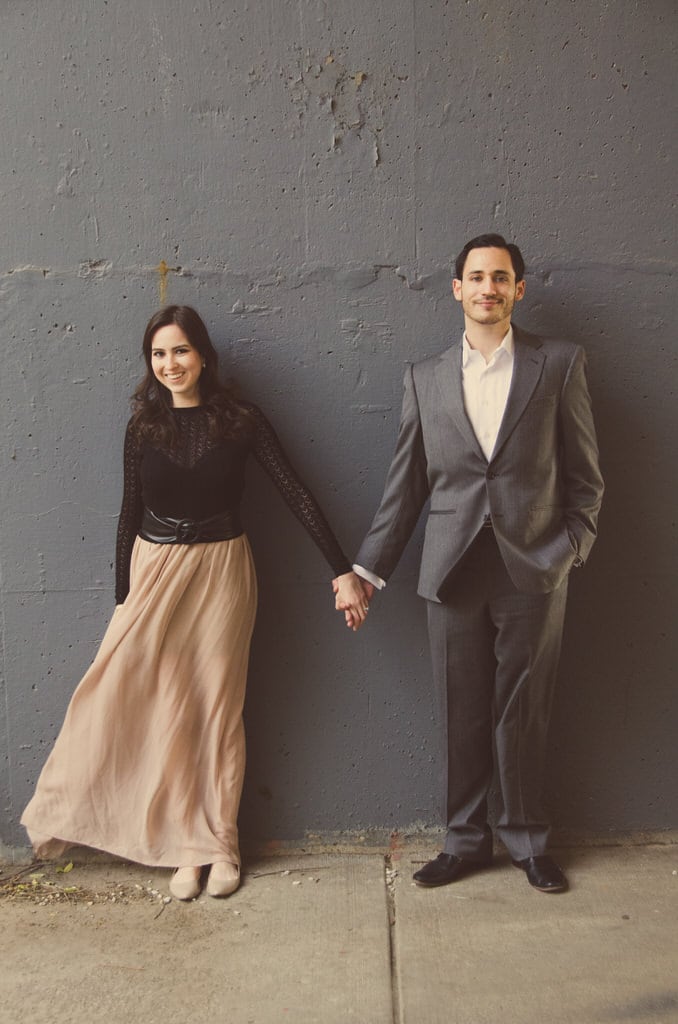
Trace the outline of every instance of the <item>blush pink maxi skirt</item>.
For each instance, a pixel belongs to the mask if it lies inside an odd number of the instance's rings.
[[[245,741],[242,717],[250,644],[256,609],[256,581],[249,543],[244,535],[229,541],[190,545],[153,544],[137,537],[132,555],[130,592],[124,603],[116,608],[94,662],[73,694],[62,728],[22,818],[38,858],[58,857],[71,845],[84,845],[149,866],[169,867],[210,864],[216,861],[240,862],[236,823],[245,767]]]

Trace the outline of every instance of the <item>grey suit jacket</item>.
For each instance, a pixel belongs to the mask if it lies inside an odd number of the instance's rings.
[[[355,562],[386,580],[392,574],[425,504],[430,498],[418,587],[419,595],[438,602],[446,581],[481,527],[488,506],[497,542],[510,577],[519,591],[544,592],[557,588],[573,565],[582,565],[592,548],[603,491],[591,405],[585,375],[586,358],[582,348],[567,341],[540,338],[514,327],[514,367],[508,399],[494,451],[488,463],[465,412],[462,383],[462,341],[441,354],[407,368],[403,406],[397,445],[379,508]]]

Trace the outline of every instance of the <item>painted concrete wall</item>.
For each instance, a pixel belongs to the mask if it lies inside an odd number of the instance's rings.
[[[675,226],[669,199],[676,174],[671,122],[677,16],[672,0],[514,0],[378,0],[355,2],[172,0],[16,0],[2,5],[0,86],[2,255],[0,282],[2,424],[0,799],[3,842],[16,846],[26,841],[17,821],[58,729],[72,690],[93,656],[113,606],[112,567],[127,397],[140,374],[140,334],[149,315],[164,301],[192,303],[204,314],[229,371],[270,416],[350,553],[355,550],[376,506],[395,438],[404,364],[445,348],[462,323],[449,291],[451,258],[471,234],[496,229],[521,244],[530,267],[519,322],[528,328],[563,334],[586,345],[608,490],[598,546],[573,588],[554,724],[550,788],[556,824],[584,831],[676,827],[675,546]],[[332,609],[328,568],[256,466],[252,467],[246,511],[262,592],[247,707],[249,767],[241,822],[247,834],[296,838],[306,832],[439,823],[439,752],[422,602],[414,596],[419,533],[360,635],[350,635]]]

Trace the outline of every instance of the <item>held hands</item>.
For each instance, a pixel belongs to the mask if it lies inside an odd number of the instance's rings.
[[[374,592],[374,586],[367,581],[362,579],[354,572],[350,572],[333,579],[332,585],[335,596],[335,608],[344,612],[347,627],[356,631],[362,626],[366,618],[370,601]]]

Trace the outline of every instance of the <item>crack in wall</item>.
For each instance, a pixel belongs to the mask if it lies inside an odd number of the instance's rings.
[[[453,268],[449,265],[431,267],[425,270],[415,261],[413,266],[404,264],[364,264],[348,261],[341,266],[307,263],[291,268],[253,268],[251,272],[231,270],[228,266],[217,266],[208,269],[169,265],[164,259],[154,266],[117,264],[112,260],[101,258],[82,261],[76,265],[61,267],[45,267],[24,263],[0,273],[0,280],[27,274],[37,274],[43,277],[76,278],[93,281],[108,278],[128,278],[158,275],[166,281],[172,275],[204,282],[220,280],[233,287],[240,287],[250,293],[262,288],[285,286],[293,289],[308,285],[333,284],[354,291],[376,283],[384,271],[396,274],[409,290],[438,292],[443,284],[447,295]],[[674,277],[678,266],[678,261],[664,258],[630,261],[626,255],[612,256],[606,262],[591,260],[552,263],[537,255],[531,259],[527,274],[544,281],[557,274],[570,275],[588,274],[592,272],[611,273],[627,272],[639,276]]]

